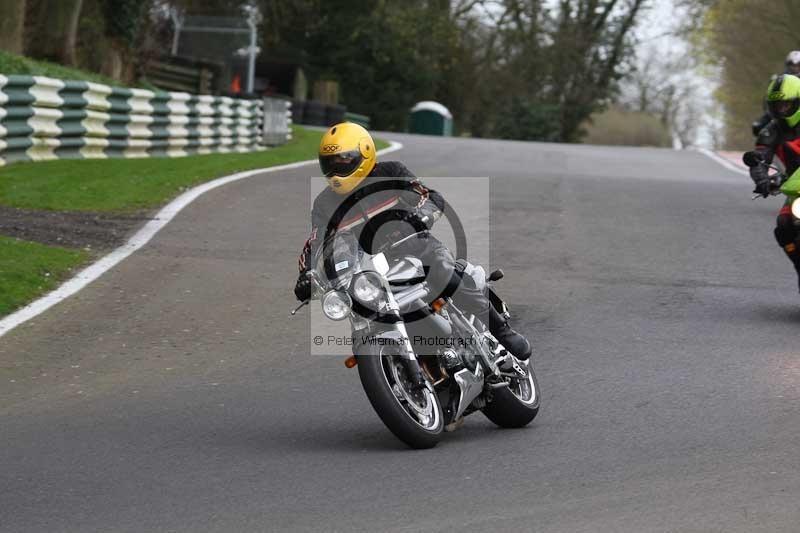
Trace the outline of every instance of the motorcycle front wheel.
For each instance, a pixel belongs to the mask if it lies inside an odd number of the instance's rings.
[[[394,435],[409,446],[416,449],[433,448],[440,440],[444,425],[442,410],[439,400],[435,393],[425,388],[417,391],[413,388],[403,361],[399,356],[385,355],[381,353],[368,353],[357,356],[359,376],[368,399],[381,420]]]

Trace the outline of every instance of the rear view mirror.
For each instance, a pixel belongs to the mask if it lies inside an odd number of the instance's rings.
[[[504,276],[504,272],[500,269],[498,269],[489,274],[488,281],[492,282],[497,281],[503,278]]]

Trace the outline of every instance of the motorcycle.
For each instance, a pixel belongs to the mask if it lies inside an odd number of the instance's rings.
[[[307,275],[312,284],[312,299],[320,299],[324,316],[333,321],[350,320],[354,354],[344,362],[348,368],[357,367],[362,386],[372,406],[382,421],[395,436],[412,448],[421,449],[435,447],[444,432],[458,429],[467,415],[480,411],[499,427],[516,428],[526,426],[537,416],[541,402],[540,388],[531,361],[521,361],[508,352],[477,317],[461,311],[448,296],[426,303],[431,293],[421,261],[413,256],[393,258],[391,252],[410,239],[421,237],[424,232],[415,233],[384,246],[374,254],[364,253],[353,233],[337,232],[319,251]],[[487,276],[483,267],[463,262],[462,280],[488,292],[492,304],[503,316],[510,317],[508,306],[493,292],[492,283],[504,277],[500,269]],[[293,311],[292,316],[310,301],[306,300]]]

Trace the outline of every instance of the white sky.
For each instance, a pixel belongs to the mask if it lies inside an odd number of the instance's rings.
[[[672,0],[651,0],[650,8],[646,11],[636,31],[640,44],[637,49],[637,53],[644,55],[654,48],[661,51],[665,54],[691,54],[692,52],[688,44],[682,39],[672,35],[678,27],[685,13],[675,7]],[[712,128],[719,127],[718,122],[709,113],[709,106],[713,105],[713,92],[716,85],[714,81],[702,75],[698,72],[693,72],[688,76],[698,87],[697,102],[702,104],[702,125],[699,129],[696,143],[700,146],[710,148],[712,144]]]

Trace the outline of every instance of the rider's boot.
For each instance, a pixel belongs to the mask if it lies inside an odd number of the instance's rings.
[[[512,329],[504,316],[499,313],[493,306],[490,306],[489,315],[490,332],[510,353],[520,360],[525,360],[529,359],[532,353],[531,345],[525,337]]]

